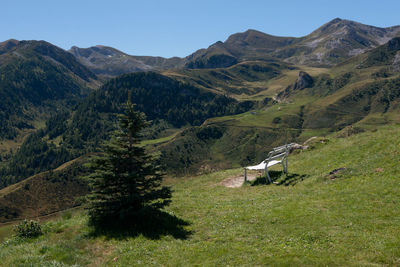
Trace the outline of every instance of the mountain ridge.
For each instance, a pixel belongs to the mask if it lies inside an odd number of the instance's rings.
[[[68,52],[75,56],[81,63],[93,71],[96,75],[115,76],[132,72],[145,71],[152,71],[173,68],[176,64],[179,65],[182,59],[177,57],[168,58],[147,56],[132,56],[112,47],[101,45],[98,45],[87,48],[81,48],[74,46],[69,49]]]
[[[339,63],[343,60],[356,55],[383,44],[392,38],[400,35],[400,26],[394,26],[383,28],[367,25],[353,21],[336,18],[303,37],[287,37],[275,36],[254,30],[249,30],[229,36],[225,42],[218,42],[210,46],[206,49],[199,50],[189,56],[193,60],[205,60],[211,55],[218,54],[228,54],[237,58],[238,61],[253,59],[278,59],[289,63],[319,67],[332,66]]]
[[[196,69],[211,68],[224,68],[248,60],[279,60],[289,63],[317,67],[330,67],[342,62],[347,59],[383,44],[392,38],[400,35],[400,26],[394,26],[383,28],[368,25],[345,19],[336,18],[321,26],[307,35],[300,37],[289,37],[272,35],[253,29],[231,34],[224,42],[218,41],[205,48],[198,49],[191,54],[183,58],[177,57],[168,58],[158,57],[129,55],[111,47],[99,45],[86,48],[73,47],[68,51],[76,56],[79,61],[97,74],[112,76],[135,71],[159,71],[180,68]]]
[[[271,35],[254,29],[249,29],[245,31],[232,34],[223,42],[218,41],[205,48],[199,49],[185,57],[174,57],[168,58],[153,56],[144,56],[130,55],[115,48],[103,45],[98,45],[86,48],[80,48],[74,45],[68,50],[80,63],[97,75],[108,77],[113,77],[127,73],[141,71],[161,71],[180,68],[196,69],[209,68],[224,68],[248,60],[279,60],[289,63],[315,67],[330,67],[342,62],[350,57],[355,56],[385,43],[394,37],[400,36],[400,26],[392,26],[382,28],[364,24],[350,20],[335,18],[316,29],[309,34],[301,37],[291,37]],[[21,41],[11,39],[0,43],[0,55],[19,45]]]

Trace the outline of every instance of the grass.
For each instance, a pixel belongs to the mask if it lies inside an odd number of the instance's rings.
[[[330,72],[328,71],[330,70],[323,68],[317,68],[302,66],[295,66],[299,69],[291,70],[287,70],[283,71],[282,75],[279,76],[275,78],[269,80],[267,83],[268,90],[263,91],[258,94],[257,96],[267,96],[271,97],[274,96],[281,91],[282,91],[287,87],[293,85],[297,79],[299,75],[299,70],[304,71],[308,73],[310,75],[314,77],[321,74]]]
[[[265,265],[282,266],[400,266],[400,179],[400,126],[385,126],[376,131],[365,132],[346,138],[329,137],[326,143],[315,142],[310,150],[299,152],[289,156],[289,177],[279,174],[278,169],[273,173],[279,184],[252,183],[238,188],[225,188],[219,183],[227,177],[242,174],[240,169],[227,170],[206,175],[181,179],[167,178],[166,183],[172,186],[174,191],[172,204],[167,209],[168,216],[176,217],[186,222],[185,230],[187,235],[177,237],[176,228],[167,228],[159,237],[150,237],[144,234],[114,236],[110,235],[93,235],[90,228],[86,227],[87,218],[83,213],[59,219],[45,224],[46,234],[36,239],[24,240],[12,239],[0,245],[0,257],[2,266],[48,266],[52,265],[133,266],[253,266]],[[343,167],[347,169],[333,177],[328,176],[330,171]]]
[[[298,131],[293,124],[288,123],[289,118],[299,118],[299,114],[302,106],[305,106],[316,99],[312,97],[307,98],[300,98],[294,103],[280,103],[267,108],[252,111],[235,115],[213,118],[206,121],[205,125],[216,124],[231,127],[237,127],[241,128],[244,127],[256,129],[274,129],[277,131],[285,132],[288,127],[290,132],[294,132]],[[302,128],[300,137],[298,135],[296,142],[304,141],[310,137],[324,135],[328,134],[329,129],[325,128]],[[282,120],[278,125],[272,121],[276,118],[281,118]]]
[[[72,216],[82,212],[82,207],[77,206],[79,207],[76,207],[49,214],[44,216],[34,218],[30,218],[27,220],[31,220],[40,221],[42,224],[46,222],[52,221],[49,225],[52,225],[53,222],[61,218],[64,219],[70,219]],[[0,223],[0,243],[8,239],[12,238],[14,234],[13,227],[17,224],[21,222],[23,220],[17,220],[19,221],[14,221],[6,223]]]
[[[168,136],[156,139],[147,140],[143,140],[140,144],[142,146],[150,145],[154,145],[163,143],[167,142],[171,140],[179,133],[181,132],[177,131],[176,132]]]
[[[12,235],[12,230],[13,226],[10,224],[6,225],[4,225],[0,226],[0,242],[9,237]]]

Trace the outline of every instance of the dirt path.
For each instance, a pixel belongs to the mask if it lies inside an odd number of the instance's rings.
[[[244,181],[243,173],[242,175],[234,176],[235,177],[230,177],[222,181],[220,184],[226,187],[233,188],[241,187]],[[247,180],[250,181],[255,180],[259,175],[260,174],[254,173],[248,173],[247,176]]]

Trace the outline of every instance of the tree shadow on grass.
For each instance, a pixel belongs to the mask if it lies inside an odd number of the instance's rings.
[[[273,183],[276,185],[282,185],[287,186],[291,185],[293,186],[299,182],[304,180],[304,179],[308,176],[304,174],[302,175],[298,174],[290,173],[287,175],[283,174],[285,173],[281,171],[269,171],[269,174]],[[266,175],[262,175],[264,176],[259,177],[251,183],[251,186],[265,185],[270,184],[270,183]]]
[[[89,236],[95,237],[100,236],[104,236],[108,239],[116,239],[120,240],[141,235],[154,240],[159,239],[163,236],[169,235],[177,239],[186,239],[193,233],[190,231],[185,229],[185,227],[190,225],[188,222],[164,211],[148,209],[147,210],[143,210],[135,216],[128,219],[123,222],[121,221],[116,221],[105,224],[93,226]]]

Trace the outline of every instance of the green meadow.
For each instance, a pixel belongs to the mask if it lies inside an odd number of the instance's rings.
[[[176,178],[168,177],[165,181],[174,191],[172,204],[162,213],[147,218],[150,229],[146,227],[109,232],[95,233],[87,224],[87,217],[83,210],[73,213],[66,211],[62,217],[43,223],[44,235],[34,239],[21,239],[4,235],[11,227],[0,228],[0,236],[4,236],[0,248],[0,265],[7,266],[225,266],[400,266],[400,125],[392,125],[369,130],[346,138],[339,138],[333,135],[326,138],[317,138],[309,143],[309,149],[292,153],[289,157],[289,176],[284,176],[278,166],[271,173],[276,182],[267,185],[265,177],[261,177],[238,188],[227,188],[220,184],[226,178],[242,175],[242,168],[217,172],[195,177]],[[337,168],[344,168],[335,174],[328,174]]]

